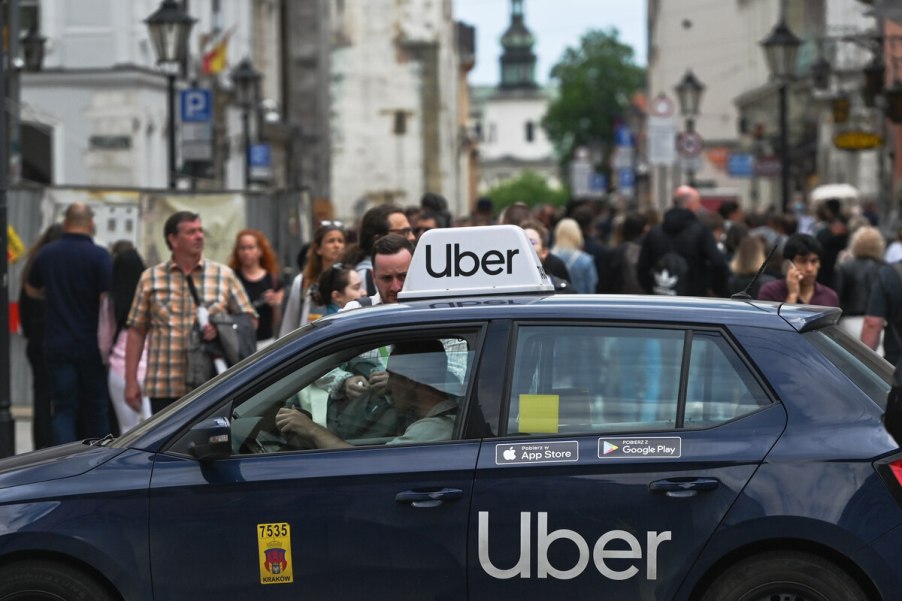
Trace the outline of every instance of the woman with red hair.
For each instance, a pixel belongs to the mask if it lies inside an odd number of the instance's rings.
[[[244,229],[237,234],[235,244],[228,263],[240,280],[259,315],[257,331],[257,349],[263,348],[272,342],[281,317],[281,305],[284,295],[284,290],[280,280],[280,272],[275,253],[265,235],[258,230]]]

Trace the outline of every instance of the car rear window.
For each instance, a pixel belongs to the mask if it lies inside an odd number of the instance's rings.
[[[862,343],[837,326],[830,326],[803,334],[832,364],[852,381],[880,407],[885,409],[887,393],[890,391],[893,366]]]

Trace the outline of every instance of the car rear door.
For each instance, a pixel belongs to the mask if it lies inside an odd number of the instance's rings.
[[[470,599],[669,599],[722,518],[783,430],[786,418],[782,406],[772,402],[734,344],[720,330],[626,325],[568,325],[519,323],[514,329],[515,342],[502,422],[506,422],[506,437],[484,441],[477,470],[470,527]]]

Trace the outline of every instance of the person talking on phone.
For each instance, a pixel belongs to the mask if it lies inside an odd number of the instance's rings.
[[[819,242],[812,235],[796,233],[788,238],[783,248],[784,264],[784,278],[769,282],[760,288],[757,300],[779,301],[793,304],[806,304],[839,307],[838,294],[831,288],[817,282],[823,251]]]

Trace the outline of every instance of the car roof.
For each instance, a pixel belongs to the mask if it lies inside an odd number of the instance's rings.
[[[471,319],[527,318],[557,320],[580,319],[683,323],[710,325],[745,324],[802,331],[838,321],[840,310],[821,307],[804,307],[743,299],[725,299],[660,296],[598,295],[556,295],[536,252],[523,229],[511,225],[454,228],[435,228],[423,234],[414,250],[403,288],[398,294],[399,305],[366,308],[365,312],[351,311],[343,324],[360,326],[359,318],[371,327],[373,321],[419,321],[425,323]],[[321,325],[331,325],[332,320],[326,319]]]
[[[836,323],[842,313],[838,308],[800,305],[790,305],[773,302],[690,297],[614,295],[529,294],[525,295],[496,295],[432,298],[364,308],[340,313],[321,320],[324,325],[334,320],[350,327],[359,326],[362,321],[372,326],[373,321],[405,323],[416,322],[430,323],[469,320],[506,319],[524,319],[642,321],[714,325],[749,325],[784,329],[791,328],[801,332]]]

